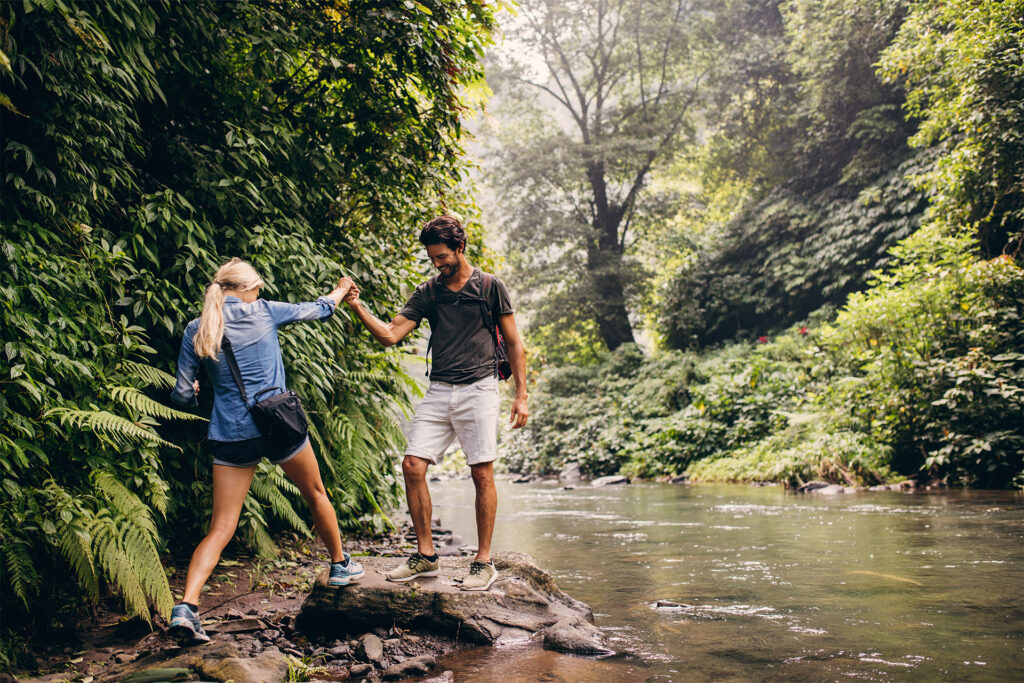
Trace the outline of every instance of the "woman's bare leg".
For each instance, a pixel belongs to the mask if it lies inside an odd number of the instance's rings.
[[[224,548],[234,535],[241,510],[255,471],[255,467],[240,468],[214,464],[213,469],[213,512],[209,532],[196,548],[191,559],[186,580],[184,602],[198,604],[201,590],[215,567]]]
[[[343,558],[342,544],[336,514],[324,487],[317,462],[311,444],[307,444],[303,450],[293,457],[280,465],[288,477],[299,489],[302,496],[311,509],[316,531],[325,544],[333,562],[341,562]]]

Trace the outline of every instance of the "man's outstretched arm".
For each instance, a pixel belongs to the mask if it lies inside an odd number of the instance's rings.
[[[526,425],[529,416],[527,386],[525,348],[517,329],[512,313],[498,317],[498,325],[507,345],[512,372],[516,387],[516,394],[511,411],[510,422],[515,429]]]
[[[415,322],[401,315],[397,315],[390,323],[385,323],[371,313],[360,303],[358,287],[353,286],[349,291],[344,300],[376,339],[386,347],[397,344],[416,328]]]

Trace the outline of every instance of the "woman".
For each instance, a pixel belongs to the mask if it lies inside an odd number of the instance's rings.
[[[257,465],[265,458],[282,468],[310,506],[316,529],[331,555],[329,585],[342,586],[365,575],[362,566],[343,551],[336,515],[327,496],[308,436],[285,446],[276,445],[261,436],[254,422],[241,393],[222,349],[222,339],[228,339],[240,370],[248,398],[265,388],[286,386],[282,357],[277,332],[278,327],[296,321],[328,319],[353,284],[344,276],[333,291],[313,302],[294,304],[258,299],[263,281],[249,263],[235,257],[219,269],[207,289],[201,317],[187,325],[178,360],[177,382],[170,399],[179,406],[196,407],[199,385],[196,376],[201,362],[215,392],[208,439],[213,458],[213,509],[209,532],[195,550],[189,566],[183,601],[172,609],[170,632],[179,642],[208,641],[197,614],[200,591],[216,565],[222,551],[232,537]],[[263,398],[280,392],[267,392]]]

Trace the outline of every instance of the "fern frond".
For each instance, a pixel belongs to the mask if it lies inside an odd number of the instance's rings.
[[[138,362],[125,360],[121,364],[121,368],[128,371],[132,377],[139,379],[143,385],[159,388],[168,389],[173,388],[176,382],[176,378],[168,373],[146,364]]]
[[[257,502],[253,496],[247,496],[244,502],[241,525],[245,527],[246,531],[245,535],[248,543],[257,553],[259,557],[271,559],[276,558],[278,554],[278,549],[267,529],[267,523]]]
[[[43,417],[58,416],[62,425],[81,428],[86,427],[95,432],[112,438],[123,445],[157,443],[182,451],[180,447],[163,439],[150,430],[140,426],[136,423],[106,411],[82,410],[63,408],[55,408],[46,412]]]
[[[92,599],[99,600],[99,581],[91,547],[92,539],[85,527],[77,521],[57,525],[59,544],[64,557],[72,567],[80,585]]]
[[[28,544],[23,539],[6,537],[3,544],[3,553],[8,583],[16,596],[22,600],[27,609],[31,610],[30,601],[34,596],[39,585],[39,577],[34,568],[34,564],[31,557]]]
[[[121,483],[112,473],[100,471],[93,474],[92,478],[95,486],[104,496],[111,505],[113,510],[117,515],[144,529],[153,536],[157,537],[157,529],[147,506],[137,495]]]
[[[149,621],[151,617],[146,592],[132,564],[132,560],[124,550],[122,536],[122,530],[116,520],[105,511],[101,511],[92,521],[89,531],[94,540],[94,550],[98,563],[102,567],[110,582],[122,595],[127,610],[130,614],[140,616]]]
[[[160,614],[166,618],[172,609],[174,601],[160,557],[152,535],[129,521],[121,525],[123,548],[137,575],[140,583]]]
[[[297,513],[291,503],[278,487],[276,482],[272,481],[270,477],[258,472],[253,480],[250,491],[255,496],[263,502],[270,506],[271,511],[278,517],[284,520],[294,529],[307,537],[311,535],[309,528]]]
[[[203,417],[190,413],[170,408],[154,400],[132,387],[118,386],[112,388],[112,396],[116,400],[144,415],[157,418],[196,421],[208,421]]]

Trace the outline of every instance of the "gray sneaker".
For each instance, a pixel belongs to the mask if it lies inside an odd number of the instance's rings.
[[[470,566],[470,574],[462,581],[461,590],[470,591],[486,591],[498,577],[498,573],[493,564],[476,561],[473,561]]]
[[[173,607],[168,631],[170,636],[174,638],[181,647],[198,642],[207,642],[211,639],[202,628],[198,614],[190,609],[187,605],[181,604]]]
[[[418,577],[433,577],[439,574],[439,560],[432,561],[418,552],[408,558],[406,562],[391,570],[386,573],[386,578],[391,581],[396,582],[406,582]]]

